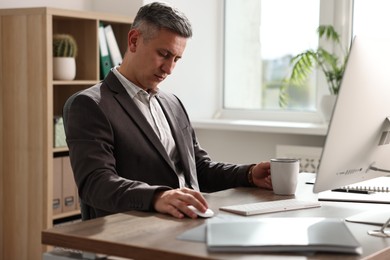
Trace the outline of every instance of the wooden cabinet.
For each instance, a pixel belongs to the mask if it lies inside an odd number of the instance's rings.
[[[67,153],[67,148],[53,148],[53,116],[62,114],[62,108],[67,98],[73,93],[97,83],[100,77],[100,68],[98,32],[99,21],[111,25],[123,55],[127,46],[127,33],[131,25],[132,18],[110,14],[66,10],[50,8],[22,8],[20,9],[0,9],[0,166],[1,170],[0,181],[0,259],[41,259],[42,252],[48,249],[41,245],[41,231],[53,226],[53,158],[60,153]],[[78,45],[78,55],[76,59],[77,73],[74,81],[53,81],[52,54],[52,37],[54,33],[68,33],[73,35]],[[67,214],[78,214],[77,210]]]

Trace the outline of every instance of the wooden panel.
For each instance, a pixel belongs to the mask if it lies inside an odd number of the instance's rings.
[[[42,250],[38,234],[42,229],[48,227],[47,222],[48,217],[45,208],[47,183],[46,178],[48,170],[47,165],[47,160],[49,153],[46,140],[49,133],[46,128],[47,122],[47,100],[46,64],[47,56],[44,50],[46,45],[45,22],[45,17],[41,15],[19,16],[7,16],[2,18],[2,69],[3,73],[2,82],[4,104],[4,111],[13,112],[3,114],[3,122],[6,127],[3,131],[3,149],[8,152],[3,152],[3,173],[8,173],[3,176],[3,204],[5,209],[3,222],[4,226],[3,255],[4,259],[39,259]]]
[[[3,24],[1,17],[0,20],[0,143],[4,143],[3,130],[4,126],[3,121],[3,115],[5,110],[5,106],[3,109],[4,100],[3,89],[2,87],[4,82],[3,83],[2,76],[3,71],[1,68],[4,64],[2,60],[4,49],[3,51],[2,44],[2,39],[4,39],[4,36],[2,28]],[[3,213],[5,209],[3,205],[4,197],[4,184],[3,180],[4,176],[4,171],[5,169],[3,161],[3,156],[5,152],[5,147],[2,145],[0,145],[0,241],[4,241],[5,238],[4,233],[3,223],[4,223]],[[3,244],[4,243],[0,242],[0,252],[4,252]],[[0,254],[0,259],[3,259],[3,253]]]

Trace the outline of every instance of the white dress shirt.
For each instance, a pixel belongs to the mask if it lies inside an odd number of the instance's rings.
[[[127,79],[118,71],[118,66],[112,69],[113,72],[122,84],[130,96],[147,120],[160,140],[173,164],[175,166],[177,175],[178,176],[180,188],[187,186],[185,180],[183,172],[179,167],[177,167],[179,160],[175,143],[170,127],[163,111],[159,103],[156,98],[158,91],[153,93],[149,93],[134,84]]]

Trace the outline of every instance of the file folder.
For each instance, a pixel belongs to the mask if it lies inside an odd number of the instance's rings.
[[[110,55],[108,49],[106,37],[104,30],[104,27],[102,22],[100,22],[99,27],[98,36],[99,34],[99,42],[100,60],[101,72],[100,79],[104,79],[107,75],[112,67],[112,64]]]
[[[62,195],[63,199],[62,202],[63,202],[62,206],[63,212],[67,212],[71,211],[76,210],[76,191],[74,178],[73,173],[71,168],[69,156],[65,157],[62,157]]]
[[[117,42],[111,25],[108,25],[104,27],[104,29],[108,48],[112,63],[112,64],[114,67],[120,65],[122,62],[122,56],[120,52],[119,47]]]
[[[53,215],[59,214],[62,213],[62,158],[60,157],[56,157],[53,161]]]
[[[76,209],[79,210],[81,209],[80,204],[80,197],[79,197],[77,185],[75,185],[76,202]]]

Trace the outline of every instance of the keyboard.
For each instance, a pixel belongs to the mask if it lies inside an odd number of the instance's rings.
[[[247,216],[252,215],[262,214],[269,213],[287,211],[294,210],[312,208],[319,207],[322,205],[316,201],[307,201],[295,199],[284,199],[286,200],[281,200],[260,202],[252,203],[227,206],[220,207],[220,210]]]

